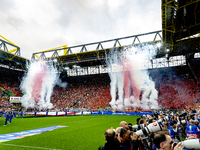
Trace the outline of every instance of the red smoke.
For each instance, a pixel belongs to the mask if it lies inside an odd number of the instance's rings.
[[[37,104],[40,100],[40,96],[42,88],[43,81],[47,73],[47,65],[43,65],[42,69],[34,76],[31,86],[32,86],[32,91],[31,95],[32,93],[31,103],[34,103],[34,100]]]
[[[139,99],[140,89],[138,89],[136,83],[136,78],[135,80],[133,71],[134,67],[131,62],[127,61],[123,62],[122,63],[123,68],[124,80],[124,91],[125,99],[128,99],[129,100],[130,95],[131,97],[130,92],[130,87],[132,87],[134,96],[136,101],[137,100]]]

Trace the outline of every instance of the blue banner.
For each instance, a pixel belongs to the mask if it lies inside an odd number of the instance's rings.
[[[154,114],[149,112],[148,114],[148,112],[140,113],[136,113],[130,112],[126,113],[122,112],[103,112],[103,115],[141,115]]]
[[[68,126],[51,126],[53,127],[49,127],[37,129],[25,131],[12,133],[6,134],[4,134],[0,135],[0,143],[2,142],[6,142],[6,141],[18,139],[34,135],[43,133],[49,131],[60,128],[66,127]]]
[[[108,112],[94,111],[96,112],[88,111],[85,111],[81,112],[25,112],[22,114],[26,115],[24,114],[29,115],[34,115],[35,118],[38,115],[42,115],[47,117],[48,116],[62,116],[75,115],[73,116],[80,115],[137,115],[141,116],[142,115],[152,114],[154,113],[146,112],[139,113],[129,112],[114,112],[106,111]]]

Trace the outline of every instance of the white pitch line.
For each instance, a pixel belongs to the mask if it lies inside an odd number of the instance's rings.
[[[53,150],[62,150],[60,149],[46,148],[42,147],[38,147],[28,146],[20,145],[8,144],[0,143],[0,145],[14,146],[17,147],[23,147],[36,149],[40,149]]]

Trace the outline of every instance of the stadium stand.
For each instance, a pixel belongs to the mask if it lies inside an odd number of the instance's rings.
[[[92,109],[100,109],[109,108],[109,102],[111,101],[110,90],[110,79],[108,74],[95,74],[97,75],[92,75],[73,77],[67,77],[66,81],[69,85],[65,88],[57,86],[54,89],[53,94],[51,97],[51,101],[56,109],[61,110],[69,109],[74,108],[84,108],[89,110]],[[158,101],[159,105],[165,108],[185,108],[188,106],[192,108],[198,103],[200,102],[200,95],[199,91],[198,86],[193,79],[187,66],[179,66],[177,67],[170,67],[166,68],[154,69],[149,70],[149,74],[155,83],[158,94]],[[5,95],[18,96],[22,94],[19,86],[24,72],[3,68],[1,68],[0,77],[0,87],[5,90],[1,94],[1,107],[5,107],[9,105],[8,99],[6,99]],[[194,66],[200,62],[200,61],[196,61],[192,66],[196,73],[199,73],[199,68]],[[140,107],[135,109],[131,108],[126,111],[141,111]],[[200,77],[199,74],[197,74],[198,78]]]
[[[57,87],[54,90],[53,98],[54,98],[53,102],[55,106],[59,108],[59,109],[69,107],[79,108],[81,107],[86,108],[90,108],[95,109],[109,107],[109,101],[111,100],[110,93],[109,84],[110,80],[108,74],[103,74],[99,75],[93,75],[85,76],[73,77],[69,77],[67,81],[68,85],[65,91],[63,88]],[[62,92],[57,92],[60,91]]]

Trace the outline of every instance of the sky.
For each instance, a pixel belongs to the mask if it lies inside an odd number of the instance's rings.
[[[78,45],[107,40],[134,35],[150,32],[157,31],[162,29],[161,8],[161,0],[0,0],[0,34],[4,37],[20,47],[21,56],[30,60],[33,53],[65,45],[69,47]]]

